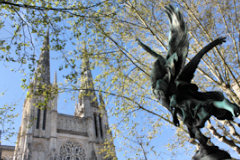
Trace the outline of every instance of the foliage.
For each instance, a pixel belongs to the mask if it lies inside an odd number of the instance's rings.
[[[27,0],[15,1],[8,1],[0,0],[1,12],[0,29],[5,31],[8,27],[9,37],[0,40],[1,50],[0,57],[2,61],[8,61],[20,63],[23,68],[32,76],[37,64],[37,54],[39,46],[35,46],[36,42],[41,42],[48,28],[50,29],[51,49],[55,58],[59,58],[62,63],[57,67],[64,73],[67,83],[60,86],[60,92],[72,90],[77,91],[85,88],[79,88],[78,79],[80,71],[80,64],[83,57],[87,56],[91,58],[92,69],[100,73],[95,78],[95,87],[97,91],[101,91],[108,100],[107,106],[114,123],[112,128],[115,137],[126,141],[132,136],[140,147],[148,148],[149,155],[158,151],[151,150],[155,140],[159,141],[160,131],[164,132],[167,124],[172,124],[169,114],[152,95],[149,75],[153,59],[138,46],[135,40],[136,36],[160,54],[166,55],[168,36],[168,26],[167,17],[163,11],[164,6],[170,3],[169,1],[141,0],[121,0],[92,2],[87,0],[83,1],[31,1]],[[220,36],[227,36],[227,43],[213,50],[204,57],[196,75],[195,82],[201,85],[201,90],[219,89],[226,93],[231,100],[240,105],[239,90],[240,86],[238,82],[240,62],[239,53],[239,2],[235,0],[226,1],[210,0],[201,1],[185,0],[173,4],[183,11],[184,18],[188,25],[190,43],[189,58],[194,55],[207,43]],[[218,138],[238,153],[240,153],[238,133],[236,129],[236,123],[226,122],[230,124],[219,127],[212,122],[213,130],[209,126],[209,131],[217,130],[212,135]],[[181,134],[175,134],[182,137],[178,144],[185,144],[188,139],[185,128],[181,127]],[[139,148],[135,154],[139,159],[148,157],[148,153]],[[226,134],[225,130],[231,130],[230,134]],[[137,143],[130,142],[130,147]],[[86,49],[88,54],[83,54]]]
[[[17,134],[14,131],[14,121],[18,114],[14,114],[14,112],[16,104],[14,103],[12,104],[1,104],[0,109],[0,129],[1,127],[0,133],[1,131],[0,143],[1,145],[2,140],[7,140],[11,139],[11,137],[15,134]],[[1,100],[6,96],[4,93],[3,94],[2,92],[0,96]]]

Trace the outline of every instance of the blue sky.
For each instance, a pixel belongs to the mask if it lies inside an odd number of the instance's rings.
[[[18,71],[11,72],[11,68],[17,69],[19,66],[15,64],[4,63],[3,61],[0,61],[0,68],[1,66],[0,73],[1,77],[0,84],[0,92],[4,92],[4,96],[0,96],[0,105],[9,104],[9,105],[17,103],[16,104],[15,114],[16,113],[20,114],[15,120],[14,126],[16,131],[17,132],[21,122],[21,116],[24,100],[26,96],[26,89],[25,91],[21,89],[21,79],[25,78],[23,74]],[[168,151],[165,146],[169,141],[173,139],[174,133],[176,129],[169,126],[164,126],[161,131],[161,135],[157,136],[151,143],[152,146],[155,146],[155,150],[160,154],[160,159],[185,160],[191,159],[191,157],[194,153],[190,147],[195,147],[191,145],[190,146],[188,142],[185,147],[188,147],[190,150],[190,155],[185,155],[186,151],[181,148],[183,147],[178,147],[177,151],[178,154],[173,156],[171,155],[172,151]],[[74,111],[75,103],[76,102],[71,100],[71,92],[66,94],[60,94],[58,104],[58,112],[73,115]],[[135,158],[134,149],[132,150],[127,147],[125,149],[123,143],[124,141],[120,138],[116,138],[115,143],[117,151],[117,155],[120,160],[128,159],[126,158],[133,159]],[[62,62],[52,55],[57,55],[53,53],[55,52],[51,52],[51,81],[53,81],[54,73],[56,71],[58,71],[58,67]],[[2,144],[9,145],[15,145],[16,135],[8,141],[3,140]],[[145,115],[146,113],[141,112],[137,118],[131,120],[142,121],[144,125]],[[40,42],[35,42],[35,47],[40,49],[36,49],[36,53],[39,55],[42,45],[42,41],[38,41]],[[110,117],[109,120],[110,124],[114,124],[116,121],[116,117]],[[62,73],[58,73],[58,82],[63,82]],[[156,160],[155,156],[149,153],[148,158],[151,160]],[[98,75],[97,71],[93,71],[93,75]],[[4,39],[9,37],[4,35],[4,36],[0,38]],[[108,107],[114,107],[109,102]],[[163,109],[164,112],[168,113],[167,110]],[[117,149],[124,148],[120,151]],[[132,146],[138,148],[134,144]],[[126,151],[126,157],[124,154]],[[225,145],[222,146],[225,148]]]
[[[0,91],[5,93],[0,98],[0,106],[7,104],[9,105],[16,104],[16,108],[14,112],[20,115],[15,119],[14,124],[15,131],[17,132],[19,127],[21,123],[21,116],[24,100],[26,96],[26,91],[21,88],[22,81],[21,80],[25,76],[18,71],[11,71],[12,68],[16,69],[20,67],[18,65],[1,61],[0,64],[1,67],[0,72],[1,77],[0,84]],[[161,131],[161,135],[157,136],[150,144],[155,147],[159,154],[161,159],[163,158],[165,159],[180,160],[190,159],[194,153],[191,147],[195,147],[187,143],[185,147],[188,147],[190,150],[189,155],[183,155],[187,152],[180,147],[176,150],[177,155],[171,155],[172,151],[168,151],[165,146],[169,141],[173,139],[174,133],[176,128],[173,128],[169,126],[164,126]],[[75,105],[75,101],[71,100],[72,93],[59,94],[58,107],[58,112],[73,115]],[[131,149],[123,149],[119,151],[120,148],[124,148],[122,138],[116,138],[115,143],[117,151],[117,155],[120,160],[124,160],[127,156],[130,159],[134,159],[135,155],[133,153]],[[51,81],[53,81],[55,71],[58,71],[58,66],[60,62],[53,56],[51,56]],[[8,142],[3,139],[2,144],[7,145],[15,145],[16,139],[16,135],[14,135]],[[132,120],[144,120],[144,115],[145,113],[140,114],[140,116]],[[63,82],[62,73],[58,73],[58,82]],[[115,117],[109,117],[110,124],[115,124]],[[156,157],[151,153],[148,154],[150,160]],[[37,48],[41,48],[43,42],[39,42],[36,46]],[[93,75],[95,76],[98,74],[97,71],[93,71]],[[226,147],[226,145],[222,145],[222,149]],[[38,55],[41,51],[37,51]],[[163,110],[166,112],[167,114],[167,110]],[[236,157],[238,155],[232,155]],[[111,105],[107,107],[112,107]]]
[[[22,82],[21,79],[26,77],[18,71],[11,71],[12,68],[17,69],[20,67],[16,64],[14,64],[1,61],[0,64],[1,68],[0,70],[0,74],[3,75],[0,81],[0,91],[5,93],[0,98],[0,104],[1,106],[6,104],[10,105],[12,104],[16,104],[16,108],[14,112],[20,115],[14,120],[14,124],[15,132],[17,132],[21,123],[21,115],[23,107],[24,100],[26,96],[27,91],[22,89],[21,86]],[[176,156],[172,157],[169,151],[164,147],[172,137],[175,130],[169,126],[163,128],[162,134],[153,141],[151,143],[159,153],[161,157],[172,159],[180,159]],[[73,115],[74,111],[75,103],[76,102],[71,100],[71,93],[59,94],[58,105],[58,112],[62,113],[67,114]],[[119,148],[124,148],[123,144],[123,140],[121,138],[117,138],[115,141],[117,151],[117,155],[120,160],[128,158],[133,159],[135,156],[131,150],[124,150],[118,151]],[[53,82],[54,72],[58,70],[57,65],[58,67],[59,60],[56,60],[56,57],[51,56],[51,82]],[[2,144],[7,145],[15,145],[17,136],[16,133],[10,140],[6,141],[2,138]],[[58,82],[63,82],[62,74],[58,72]],[[113,124],[115,122],[115,118],[109,117],[110,124]],[[192,156],[184,156],[181,154],[181,160],[188,159]],[[155,159],[151,152],[147,155],[149,159]],[[144,119],[144,113],[143,113],[135,120]],[[36,48],[41,48],[43,42],[39,42],[36,46]],[[95,76],[98,74],[94,70],[93,75]],[[181,153],[182,149],[180,147],[179,152]],[[41,51],[37,51],[38,55]]]
[[[25,77],[24,74],[19,72],[20,65],[16,64],[0,61],[0,75],[3,75],[0,81],[0,92],[4,92],[4,95],[0,96],[0,106],[7,104],[9,105],[16,104],[16,108],[14,112],[20,115],[14,120],[14,124],[15,132],[17,132],[21,123],[21,117],[22,109],[27,90],[22,90],[21,86],[22,82],[21,79],[25,78],[29,79],[29,77]],[[177,147],[175,151],[177,155],[172,155],[173,152],[169,150],[165,147],[168,143],[168,142],[173,140],[175,131],[178,128],[173,128],[169,126],[163,126],[159,135],[151,141],[151,146],[154,146],[159,155],[157,159],[182,160],[186,160],[190,159],[194,153],[194,148],[196,148],[188,143],[187,142],[185,147],[191,151],[187,155],[183,147]],[[134,149],[136,149],[140,147],[132,143],[131,146],[136,148],[130,149],[128,146],[124,147],[124,143],[123,139],[118,137],[114,141],[117,151],[117,156],[120,160],[131,159],[135,159]],[[58,112],[61,113],[73,115],[75,105],[75,101],[71,100],[72,94],[70,93],[65,93],[63,94],[59,94],[58,105]],[[64,80],[62,76],[65,71],[59,72],[58,69],[59,65],[64,62],[60,59],[62,55],[55,52],[50,51],[50,56],[51,82],[53,82],[54,74],[57,70],[58,76],[58,82],[63,82]],[[17,135],[14,135],[10,140],[6,141],[3,138],[2,144],[7,145],[15,145]],[[134,121],[138,121],[144,123],[146,113],[143,112],[138,114],[138,117],[131,119]],[[35,50],[37,55],[40,55],[40,51],[43,41],[34,42],[35,48],[40,48]],[[157,158],[153,153],[149,152],[148,155],[149,160],[154,160]],[[116,123],[116,117],[109,117],[110,125]],[[96,76],[98,71],[94,69],[93,76]],[[108,107],[113,107],[110,100]],[[163,109],[164,113],[168,113],[167,109]],[[16,71],[10,71],[13,67]]]

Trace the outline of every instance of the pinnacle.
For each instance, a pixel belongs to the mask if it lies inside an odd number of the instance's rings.
[[[50,84],[50,64],[49,60],[50,62],[49,53],[49,30],[48,30],[46,35],[44,39],[42,50],[39,58],[37,70],[35,72],[35,82],[41,83]]]

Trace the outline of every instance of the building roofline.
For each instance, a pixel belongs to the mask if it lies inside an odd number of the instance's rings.
[[[15,146],[5,145],[0,145],[0,149],[5,150],[15,150]]]

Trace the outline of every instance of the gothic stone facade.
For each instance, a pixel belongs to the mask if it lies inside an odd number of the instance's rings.
[[[24,103],[22,118],[22,122],[19,130],[17,142],[14,153],[13,160],[103,160],[104,154],[100,154],[99,151],[103,146],[103,142],[112,137],[107,133],[108,125],[107,115],[105,109],[99,109],[105,107],[99,107],[99,103],[93,89],[93,85],[91,71],[89,65],[89,60],[83,60],[82,65],[81,84],[81,88],[85,88],[85,90],[80,92],[78,102],[75,107],[75,116],[71,115],[59,114],[57,110],[57,105],[58,93],[52,94],[51,92],[49,100],[44,101],[43,92],[44,88],[57,88],[56,76],[53,84],[50,83],[49,45],[49,39],[46,35],[43,48],[39,61],[37,70],[35,72],[35,78],[32,83],[32,89],[28,91],[31,96],[27,96]],[[104,104],[100,94],[100,105]]]
[[[33,101],[27,99],[24,106],[24,110],[32,109],[35,114],[36,118],[26,117],[27,111],[24,111],[23,120],[27,123],[22,123],[19,133],[18,140],[14,155],[14,160],[82,160],[103,160],[103,155],[99,153],[99,149],[104,146],[101,145],[108,136],[107,133],[107,119],[106,114],[99,113],[99,108],[91,106],[86,99],[83,105],[82,103],[83,108],[87,107],[89,110],[88,116],[84,115],[83,117],[60,114],[55,110],[45,110],[39,111],[37,107],[32,108]],[[77,107],[81,105],[78,103]]]

